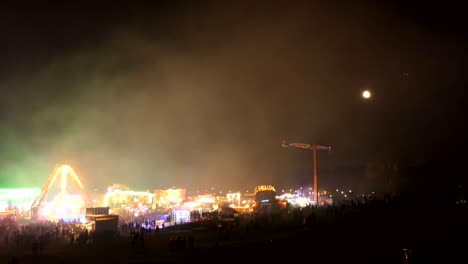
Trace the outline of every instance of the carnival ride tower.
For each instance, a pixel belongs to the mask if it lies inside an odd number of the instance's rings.
[[[317,171],[317,150],[326,150],[331,151],[332,147],[331,146],[327,146],[315,145],[303,143],[285,143],[287,142],[283,140],[282,147],[289,148],[287,147],[292,147],[309,150],[313,150],[313,180],[314,196],[314,200],[317,206],[320,206],[319,195],[319,191]]]
[[[77,175],[71,166],[64,164],[59,164],[44,185],[39,196],[34,201],[31,207],[31,217],[35,219],[46,219],[50,220],[71,219],[77,218],[84,212],[85,208],[91,204],[91,200],[86,192],[82,183]],[[47,199],[54,183],[57,182],[57,178],[59,178],[60,184],[58,193],[52,200],[48,202]],[[77,195],[71,195],[68,191],[68,178],[72,182],[79,194]]]

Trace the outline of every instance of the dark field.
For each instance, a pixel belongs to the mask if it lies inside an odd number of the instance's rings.
[[[350,207],[322,209],[316,210],[310,209],[302,211],[302,217],[311,216],[306,220],[300,220],[297,214],[288,214],[254,221],[250,216],[243,216],[238,225],[227,227],[231,224],[225,223],[220,228],[216,222],[205,221],[169,227],[145,237],[144,241],[138,240],[133,247],[129,236],[97,239],[93,245],[71,245],[68,240],[56,240],[47,245],[36,257],[29,248],[1,248],[0,263],[155,263],[178,262],[233,263],[267,261],[296,261],[311,263],[317,262],[334,263],[404,263],[404,247],[412,250],[411,263],[468,263],[467,252],[468,220],[466,206],[410,205],[412,206],[382,206],[370,208]],[[171,238],[192,238],[193,243],[181,242],[179,247],[169,242]]]

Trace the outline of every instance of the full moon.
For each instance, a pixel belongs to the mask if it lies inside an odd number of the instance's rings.
[[[366,90],[362,92],[362,94],[363,98],[367,99],[371,97],[371,95],[370,91]]]

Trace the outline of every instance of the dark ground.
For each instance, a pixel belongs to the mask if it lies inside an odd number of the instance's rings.
[[[65,240],[56,241],[46,247],[39,256],[33,256],[30,249],[14,250],[2,248],[0,252],[0,263],[98,263],[141,263],[198,262],[212,263],[228,262],[289,261],[339,263],[403,263],[403,248],[412,249],[412,263],[468,263],[467,225],[468,221],[467,206],[461,205],[414,205],[410,206],[392,206],[373,208],[349,208],[315,212],[306,224],[294,220],[294,216],[290,214],[259,225],[249,224],[249,219],[243,219],[237,227],[221,229],[214,222],[200,222],[169,227],[145,239],[143,246],[140,242],[132,248],[129,237],[123,236],[117,238],[97,240],[91,247],[74,245]],[[170,237],[194,237],[194,248],[172,249],[169,242]]]

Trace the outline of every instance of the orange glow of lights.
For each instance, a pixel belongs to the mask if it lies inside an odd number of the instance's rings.
[[[261,186],[257,186],[255,189],[255,195],[257,192],[264,191],[271,191],[275,192],[275,188],[271,185],[259,185]]]
[[[86,205],[91,203],[89,197],[84,189],[83,185],[71,166],[64,164],[59,164],[55,169],[53,173],[47,181],[40,194],[32,204],[32,208],[38,208],[37,214],[42,217],[51,220],[59,220],[65,218],[75,218],[83,214]],[[60,178],[60,191],[57,196],[54,197],[53,201],[47,202],[46,199],[49,192],[52,186],[56,181],[57,178]],[[77,188],[80,195],[69,195],[67,191],[67,182],[69,177]]]

